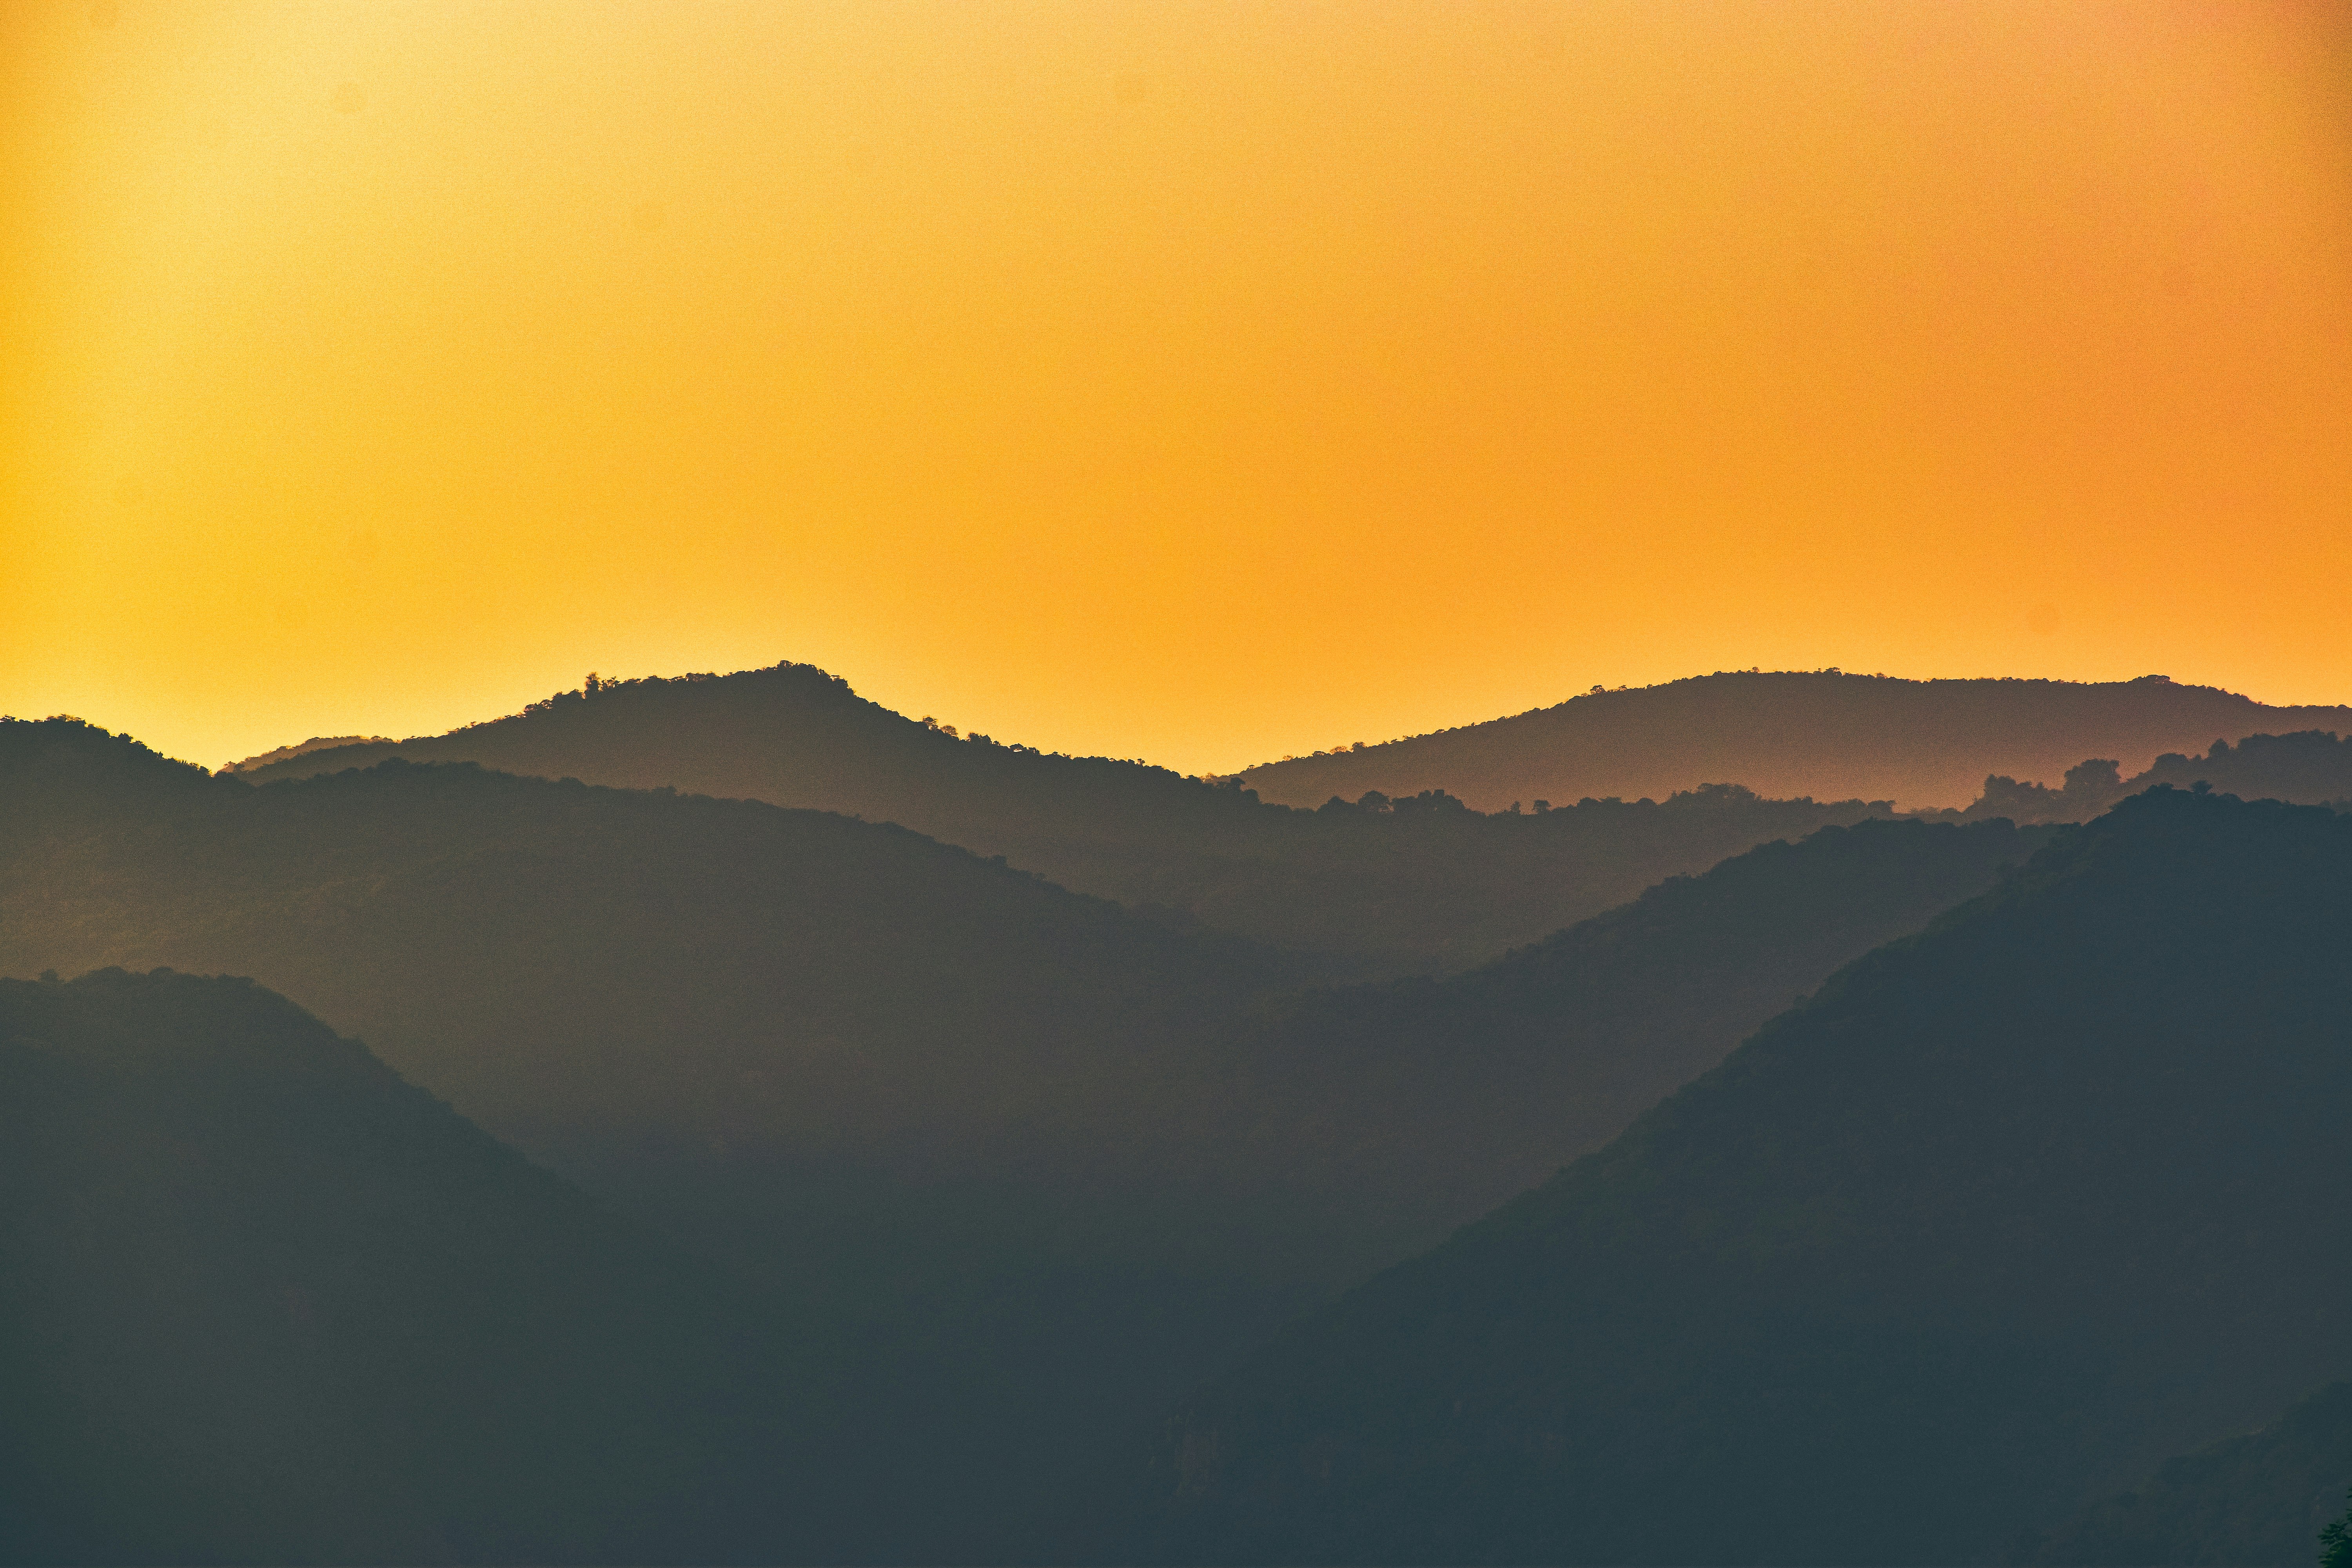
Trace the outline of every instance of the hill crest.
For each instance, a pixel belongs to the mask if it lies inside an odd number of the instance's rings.
[[[2013,678],[1915,679],[1821,671],[1722,671],[1640,689],[1593,689],[1553,706],[1435,732],[1259,764],[1234,774],[1265,800],[1304,805],[1373,788],[1392,795],[1442,785],[1478,809],[1498,809],[1513,802],[1666,795],[1708,779],[1736,782],[1768,796],[1891,798],[1905,809],[1967,806],[1989,774],[2053,779],[2086,756],[2116,757],[2127,776],[2148,770],[2162,753],[2201,750],[2215,741],[2288,729],[2352,730],[2352,706],[2271,706],[2218,688],[2184,684],[2158,674],[2114,683]]]

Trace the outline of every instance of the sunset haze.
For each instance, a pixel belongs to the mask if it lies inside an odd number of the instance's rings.
[[[2345,702],[2352,680],[2352,8],[2343,5],[609,4],[35,4],[0,17],[0,712],[76,714],[210,766],[315,734],[412,736],[517,710],[593,669],[624,676],[814,662],[888,707],[1041,746],[1215,772],[1516,712],[1588,690],[1738,668],[2118,680],[2159,672],[2282,704]]]

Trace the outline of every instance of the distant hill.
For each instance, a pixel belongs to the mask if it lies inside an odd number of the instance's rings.
[[[2135,1489],[2088,1507],[2048,1534],[2030,1539],[2010,1561],[2063,1568],[2168,1568],[2172,1565],[2236,1565],[2240,1568],[2312,1568],[2322,1528],[2344,1514],[2352,1482],[2352,1384],[2336,1383],[2323,1389],[2259,1432],[2230,1438],[2166,1463]]]
[[[1769,801],[1738,787],[1684,788],[1535,813],[1481,815],[1441,789],[1337,802],[1318,795],[1311,812],[1263,804],[1237,783],[1192,780],[1138,762],[1055,755],[908,719],[856,696],[842,680],[813,667],[789,665],[728,676],[602,682],[436,738],[315,749],[238,773],[257,784],[382,763],[467,761],[518,774],[755,800],[897,823],[1081,891],[1322,958],[1336,974],[1462,970],[1628,900],[1667,876],[1696,873],[1756,844],[1892,812],[1885,801]]]
[[[2081,822],[2094,816],[2122,798],[2161,784],[2186,789],[2200,784],[2248,800],[2266,799],[2352,809],[2352,741],[2321,731],[2284,735],[2253,734],[2233,746],[2218,740],[2203,756],[2166,753],[2144,773],[2126,781],[2112,759],[2092,759],[2068,769],[2059,788],[1998,775],[1987,778],[1979,797],[1962,812],[1937,814],[1959,822],[2005,818],[2022,823]]]
[[[1085,1494],[1108,1530],[1071,1551],[1098,1560],[1255,1563],[1927,1563],[1979,1561],[2195,1446],[2253,1426],[2352,1363],[2352,1145],[2343,1138],[2352,1087],[2352,818],[2324,810],[2158,790],[2063,836],[1995,891],[1856,963],[1609,1145],[1441,1247],[1299,1324],[1172,1420],[1140,1461]]]
[[[2260,731],[2319,727],[2352,732],[2352,707],[2272,707],[2213,688],[2181,685],[2155,675],[2119,684],[2022,679],[1910,680],[1850,673],[1721,672],[1639,689],[1596,690],[1551,707],[1444,731],[1251,767],[1237,776],[1266,800],[1306,805],[1374,789],[1393,796],[1442,787],[1482,810],[1544,798],[1559,805],[1588,796],[1662,797],[1708,780],[1738,784],[1767,796],[1891,799],[1903,809],[1966,806],[1989,773],[2047,781],[2086,756],[2115,758],[2127,775],[2143,772],[2160,752],[2187,752]]]
[[[0,1562],[16,1563],[628,1562],[739,1555],[791,1510],[790,1455],[763,1448],[748,1394],[775,1369],[719,1280],[610,1216],[280,997],[244,981],[116,972],[61,983],[0,982]]]

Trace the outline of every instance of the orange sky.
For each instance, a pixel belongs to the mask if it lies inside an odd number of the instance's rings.
[[[1728,666],[2110,678],[2160,671],[2285,702],[2352,699],[2352,5],[1963,4],[1011,3],[11,3],[0,7],[0,712],[71,711],[209,764],[313,733],[427,731],[511,710],[593,669],[626,675],[814,660],[891,706],[1036,744],[1215,769]]]

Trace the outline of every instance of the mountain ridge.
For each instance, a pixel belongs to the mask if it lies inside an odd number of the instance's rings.
[[[235,775],[263,784],[403,759],[416,762],[468,761],[509,773],[640,789],[659,787],[888,821],[1045,876],[1064,887],[1315,957],[1338,976],[1462,969],[1622,902],[1670,874],[1694,874],[1755,844],[1892,812],[1884,800],[1768,800],[1743,787],[1706,784],[1654,799],[1600,799],[1527,813],[1478,814],[1442,788],[1391,798],[1372,791],[1301,809],[1264,802],[1238,781],[1190,779],[1140,763],[1050,754],[892,713],[814,666],[787,665],[730,675],[606,681],[556,694],[514,715],[405,742],[316,749]]]
[[[1887,798],[1904,809],[1966,807],[1988,773],[2052,779],[2085,756],[2115,756],[2128,773],[2145,771],[2158,755],[2277,728],[2352,730],[2352,706],[2270,706],[2221,689],[2176,683],[2160,675],[2112,683],[2010,678],[1912,679],[1825,671],[1720,671],[1639,689],[1594,689],[1557,704],[1448,730],[1247,767],[1234,773],[1267,800],[1303,805],[1373,788],[1393,795],[1442,786],[1479,808],[1498,809],[1514,800],[1662,795],[1709,778],[1739,784],[1767,796]]]

